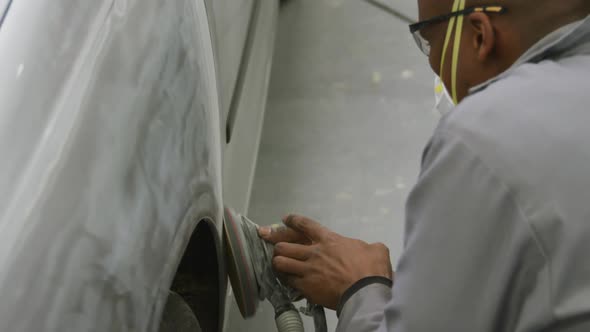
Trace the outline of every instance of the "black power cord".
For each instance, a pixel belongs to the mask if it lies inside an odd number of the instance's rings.
[[[409,24],[412,24],[416,22],[416,20],[406,15],[401,12],[382,2],[377,0],[364,0],[364,1],[389,14]]]

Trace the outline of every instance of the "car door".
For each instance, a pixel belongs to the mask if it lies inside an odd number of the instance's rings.
[[[217,71],[220,78],[220,84],[222,132],[225,143],[223,150],[223,181],[224,203],[243,213],[247,212],[265,111],[278,15],[279,0],[210,0],[209,5],[212,10],[214,25],[214,38],[216,46]]]
[[[279,7],[279,0],[214,0],[215,20],[217,60],[217,69],[222,81],[222,119],[224,127],[222,131],[225,139],[223,153],[223,193],[224,203],[243,214],[247,214],[266,106],[275,41]],[[228,292],[225,327],[226,331],[240,331],[242,321],[231,292]],[[258,312],[259,318],[274,323],[273,311]],[[218,11],[225,10],[224,14]]]
[[[219,79],[220,92],[222,115],[222,119],[226,119],[230,106],[232,98],[244,59],[243,58],[247,45],[247,40],[249,32],[249,28],[254,12],[256,4],[259,0],[208,0],[207,4],[212,25],[216,55],[217,72]]]

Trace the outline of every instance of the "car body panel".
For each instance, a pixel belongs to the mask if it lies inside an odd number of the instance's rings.
[[[246,214],[248,209],[251,188],[253,181],[264,117],[275,41],[279,5],[279,1],[257,0],[261,2],[253,17],[254,23],[252,27],[250,39],[252,43],[247,49],[246,59],[244,63],[242,83],[234,93],[235,121],[233,128],[230,142],[226,144],[223,155],[223,178],[224,200],[225,204],[232,207],[241,213]]]
[[[0,153],[0,233],[0,331],[156,331],[170,284],[183,251],[198,220],[208,217],[221,237],[221,152],[218,84],[214,67],[214,54],[204,2],[200,0],[118,0],[112,1],[29,0],[14,2],[0,31]]]
[[[228,112],[238,78],[248,35],[248,28],[250,24],[253,12],[255,2],[260,0],[209,0],[208,5],[209,10],[214,29],[214,43],[216,47],[217,69],[219,79],[222,116],[222,121],[226,120]]]
[[[275,0],[106,0],[94,1],[0,0],[0,13],[11,6],[0,31],[0,152],[4,156],[0,168],[0,281],[0,331],[157,331],[170,284],[197,223],[203,220],[216,235],[210,254],[218,258],[220,307],[224,306],[226,280],[221,239],[222,152],[225,202],[246,213],[258,149],[274,43],[278,4]],[[220,140],[231,103],[236,107],[235,139],[227,145]],[[250,57],[243,57],[246,49],[251,49]]]
[[[224,147],[223,156],[223,189],[224,203],[242,213],[246,214],[247,212],[256,163],[266,104],[272,58],[274,52],[275,34],[277,25],[279,0],[210,0],[214,23],[217,69],[220,80],[220,91],[222,110],[222,139],[231,133],[231,138]]]

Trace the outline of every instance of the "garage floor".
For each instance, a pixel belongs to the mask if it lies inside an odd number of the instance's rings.
[[[248,217],[261,224],[272,224],[280,221],[280,217],[291,212],[305,214],[318,220],[335,231],[370,242],[383,242],[391,248],[394,265],[401,251],[404,219],[404,202],[418,174],[421,153],[439,117],[433,111],[433,74],[427,64],[427,60],[417,49],[408,31],[407,23],[389,15],[360,0],[291,0],[282,7],[269,100]],[[236,307],[232,304],[226,327],[228,332],[257,331],[275,331],[271,306],[263,305],[259,316],[247,321],[242,320]],[[415,0],[382,0],[410,17],[417,17]],[[329,330],[334,331],[336,324],[335,313],[329,312]],[[313,331],[313,324],[306,324],[306,331]]]

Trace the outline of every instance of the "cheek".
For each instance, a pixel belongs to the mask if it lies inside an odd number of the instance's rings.
[[[436,60],[434,55],[431,53],[429,58],[429,62],[430,66],[434,73],[438,75],[439,74],[437,69],[439,65],[437,65],[437,60]]]
[[[478,62],[476,58],[477,54],[472,51],[474,51],[466,41],[468,40],[466,38],[465,41],[461,46],[460,56],[458,61],[458,65],[457,82],[458,86],[469,86],[473,79],[473,75],[478,76],[478,73],[481,73],[483,68],[480,67]]]
[[[441,73],[441,68],[443,48],[443,42],[431,45],[431,51],[429,59],[430,66],[434,73],[439,77]],[[451,67],[451,60],[452,56],[447,49],[446,58],[444,62],[443,74],[441,78],[444,84],[448,91],[450,91],[451,83],[451,73],[450,75]]]
[[[436,75],[440,75],[440,68],[442,51],[440,46],[435,44],[431,45],[431,50],[429,58],[429,63],[431,68]]]

